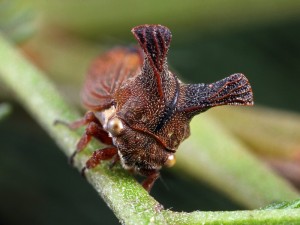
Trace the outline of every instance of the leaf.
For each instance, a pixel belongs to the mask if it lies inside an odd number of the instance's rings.
[[[263,208],[262,209],[262,210],[266,210],[281,209],[295,209],[300,208],[300,199],[292,201],[287,201],[276,203],[274,203]]]

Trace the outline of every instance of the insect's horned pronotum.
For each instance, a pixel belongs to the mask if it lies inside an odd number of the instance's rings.
[[[250,84],[243,74],[237,73],[211,84],[186,84],[180,81],[175,74],[168,69],[167,56],[172,36],[169,29],[161,25],[143,25],[132,28],[132,33],[140,45],[136,47],[118,47],[95,59],[88,71],[82,94],[82,100],[85,107],[89,110],[83,119],[69,125],[72,129],[86,124],[86,130],[77,145],[77,149],[72,158],[88,144],[92,136],[108,146],[104,149],[96,150],[86,164],[85,169],[93,168],[103,160],[112,159],[114,163],[120,161],[123,167],[147,177],[142,186],[149,191],[155,181],[159,176],[159,171],[163,165],[170,166],[175,163],[175,153],[180,143],[190,135],[189,124],[192,117],[213,107],[223,105],[253,105],[253,96]]]

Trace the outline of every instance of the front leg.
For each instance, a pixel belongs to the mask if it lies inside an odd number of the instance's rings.
[[[91,122],[94,122],[101,125],[99,121],[96,117],[92,111],[88,111],[84,116],[84,117],[71,123],[70,123],[63,121],[59,120],[55,120],[54,125],[56,125],[60,124],[66,126],[70,129],[74,130],[86,125]]]
[[[158,170],[154,170],[154,169],[152,170],[140,170],[139,173],[145,176],[147,176],[145,180],[142,183],[143,188],[149,192],[150,192],[156,180],[159,178],[160,174]]]
[[[81,119],[71,123],[67,123],[63,121],[55,121],[55,125],[60,124],[64,125],[73,130],[74,129],[78,129],[79,127],[87,125],[87,126],[84,133],[81,138],[78,142],[76,146],[76,149],[70,157],[69,160],[70,164],[73,165],[74,159],[77,153],[81,152],[88,144],[91,140],[92,136],[93,137],[97,139],[101,142],[108,145],[112,145],[112,140],[108,135],[108,133],[104,130],[103,129],[102,125],[98,119],[94,114],[94,113],[90,111],[85,114],[85,116]]]
[[[114,147],[108,147],[103,149],[99,149],[93,152],[92,156],[90,158],[86,163],[86,165],[81,172],[83,176],[86,169],[91,169],[95,167],[100,164],[102,160],[106,160],[111,159],[115,157],[117,157],[118,152],[116,147],[112,146]]]
[[[81,152],[88,144],[91,140],[92,136],[93,137],[97,139],[101,142],[108,145],[112,145],[112,139],[109,137],[107,132],[103,130],[102,125],[94,122],[90,122],[87,126],[85,132],[80,139],[77,144],[76,149],[70,158],[70,163],[73,164],[74,157],[75,157],[77,153]]]

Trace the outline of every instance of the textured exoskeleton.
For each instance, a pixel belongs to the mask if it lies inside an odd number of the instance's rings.
[[[114,162],[120,160],[123,167],[147,177],[143,184],[144,188],[149,191],[155,181],[159,176],[159,171],[162,166],[173,164],[174,160],[174,154],[181,142],[187,138],[190,134],[189,124],[193,116],[205,111],[214,106],[227,105],[253,105],[252,89],[247,79],[243,74],[237,73],[211,84],[183,84],[173,72],[169,71],[167,61],[167,55],[171,40],[171,34],[168,28],[160,25],[142,25],[132,29],[133,34],[139,43],[139,47],[121,48],[115,48],[95,60],[88,71],[82,94],[82,100],[84,105],[89,111],[82,120],[70,124],[70,128],[76,128],[82,125],[87,125],[86,131],[77,146],[77,150],[72,157],[86,146],[93,136],[109,146],[107,148],[96,150],[86,165],[87,169],[95,167],[102,160],[114,158]]]

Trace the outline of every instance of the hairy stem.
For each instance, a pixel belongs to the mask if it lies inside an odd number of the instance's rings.
[[[249,211],[227,212],[202,212],[198,211],[190,213],[185,213],[183,212],[177,213],[169,211],[164,211],[165,218],[169,224],[174,224],[191,225],[195,224],[216,225],[222,224],[225,225],[229,225],[233,224],[237,225],[268,224],[299,224],[299,217],[300,209],[283,209],[281,210],[255,210]]]

